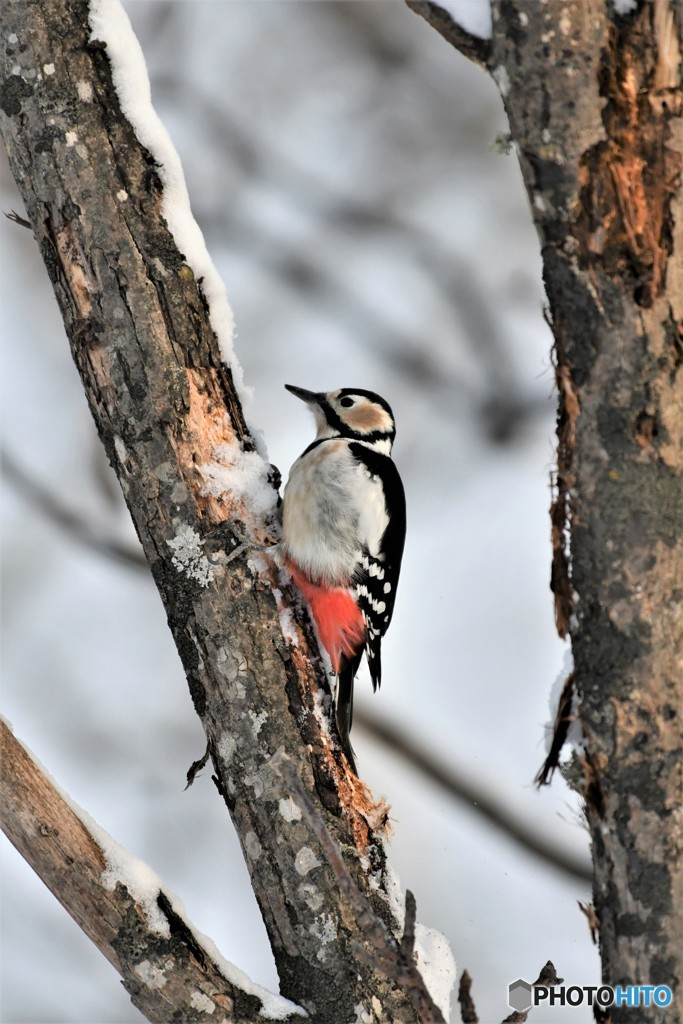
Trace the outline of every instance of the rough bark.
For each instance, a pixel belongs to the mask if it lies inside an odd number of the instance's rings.
[[[560,635],[571,635],[581,724],[585,735],[584,784],[594,861],[594,892],[605,983],[667,983],[675,993],[672,1007],[640,1010],[642,1020],[675,1023],[683,1019],[683,780],[683,603],[683,188],[683,91],[681,87],[681,11],[671,0],[643,0],[623,16],[606,0],[493,0],[493,36],[487,64],[502,94],[541,243],[559,390],[557,479],[552,514],[554,555],[552,580]],[[612,1009],[613,1022],[631,1019],[632,1009]]]
[[[57,898],[121,976],[131,999],[148,1020],[163,1024],[175,1018],[200,1022],[208,1019],[214,1024],[259,1024],[264,1003],[256,996],[242,989],[223,974],[198,937],[173,908],[173,899],[160,888],[156,898],[162,928],[151,929],[147,914],[127,887],[119,881],[113,889],[102,882],[108,858],[92,829],[74,811],[5,724],[0,721],[0,752],[3,768],[0,784],[0,805],[4,832]],[[302,1017],[293,1013],[287,1019],[289,1023]]]
[[[377,966],[374,951],[312,829],[290,803],[288,788],[269,762],[278,749],[286,752],[360,891],[388,926],[386,942],[395,944],[396,922],[385,899],[385,858],[381,835],[372,826],[382,818],[330,739],[315,701],[322,689],[324,710],[329,710],[329,695],[315,645],[295,600],[266,556],[251,557],[248,548],[228,565],[227,556],[247,528],[261,541],[271,538],[275,524],[256,520],[245,503],[212,494],[202,468],[213,460],[217,447],[235,442],[246,452],[254,449],[228,369],[221,359],[201,288],[172,238],[162,214],[162,190],[155,163],[122,115],[103,46],[89,40],[88,7],[82,0],[32,0],[2,6],[1,124],[11,163],[51,280],[102,443],[117,474],[167,612],[195,706],[205,728],[217,785],[235,823],[275,956],[283,993],[322,1021],[352,1020],[360,1003],[371,1019],[411,1021],[417,1016],[405,992]],[[282,636],[276,587],[296,624],[296,644]]]

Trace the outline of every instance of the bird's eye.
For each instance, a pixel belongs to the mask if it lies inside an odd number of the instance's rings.
[[[340,399],[340,405],[343,407],[348,408],[354,405],[355,403],[353,398],[349,396],[346,396]]]

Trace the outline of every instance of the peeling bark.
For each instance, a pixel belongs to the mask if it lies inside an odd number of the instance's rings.
[[[660,983],[673,988],[672,1006],[641,1010],[639,1019],[670,1024],[683,1020],[683,433],[683,91],[681,85],[681,10],[670,0],[640,0],[634,11],[620,16],[610,0],[493,0],[493,36],[486,64],[502,93],[541,245],[559,392],[557,476],[552,511],[553,577],[558,633],[571,635],[581,723],[585,737],[584,786],[594,860],[594,896],[605,983]],[[631,1020],[633,1010],[612,1008],[611,1021]]]
[[[683,964],[683,841],[682,822],[683,594],[683,377],[681,343],[683,325],[681,179],[683,133],[679,35],[672,6],[662,0],[642,4],[634,14],[619,19],[611,6],[597,2],[548,4],[542,17],[526,3],[499,2],[493,42],[511,81],[506,103],[542,245],[545,279],[555,337],[560,399],[558,497],[562,511],[552,524],[572,536],[560,619],[570,625],[580,717],[586,740],[585,773],[586,811],[592,838],[595,874],[594,895],[605,983],[656,982],[672,987],[675,1008],[643,1010],[643,1020],[669,1022],[681,1020]],[[612,1009],[612,1021],[626,1020],[630,1010]],[[526,31],[511,31],[526,11]],[[551,71],[540,75],[540,57]]]
[[[398,980],[387,977],[368,954],[367,938],[306,820],[279,813],[290,792],[269,761],[278,750],[286,752],[360,891],[399,942],[400,934],[386,897],[382,815],[330,739],[315,702],[322,691],[325,716],[331,705],[326,680],[307,621],[267,555],[251,558],[248,549],[227,564],[246,529],[258,541],[272,540],[278,524],[260,520],[240,501],[213,493],[205,470],[223,444],[254,451],[229,368],[222,362],[201,288],[170,233],[162,213],[162,188],[155,163],[122,116],[103,45],[89,40],[88,7],[82,0],[31,0],[3,5],[0,80],[1,124],[11,163],[52,283],[102,443],[117,474],[166,610],[197,712],[205,728],[217,786],[235,823],[274,953],[283,995],[308,1009],[319,1022],[355,1019],[358,1003],[381,1022],[418,1019]],[[282,635],[275,587],[297,622],[295,645]]]

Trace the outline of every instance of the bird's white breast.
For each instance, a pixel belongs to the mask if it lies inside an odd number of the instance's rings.
[[[283,553],[294,561],[311,579],[329,584],[347,586],[365,548],[377,556],[388,521],[385,501],[381,481],[371,477],[366,467],[352,456],[347,439],[326,440],[302,456],[293,464],[284,493],[283,514]]]

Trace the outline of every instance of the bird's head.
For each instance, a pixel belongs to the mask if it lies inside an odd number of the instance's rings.
[[[395,424],[391,408],[385,400],[373,392],[361,389],[345,388],[325,393],[316,393],[290,385],[285,385],[286,389],[306,403],[315,415],[318,439],[337,437],[351,438],[371,445],[379,451],[389,455],[395,436]]]

